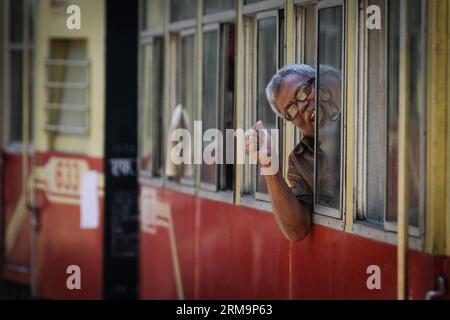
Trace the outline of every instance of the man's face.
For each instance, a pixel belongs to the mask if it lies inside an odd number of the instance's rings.
[[[296,75],[289,75],[283,82],[275,99],[275,103],[281,114],[286,114],[288,106],[292,104],[296,105],[298,109],[298,112],[292,120],[292,121],[302,132],[305,135],[314,136],[314,121],[315,101],[315,87],[314,83],[310,86],[311,90],[306,100],[302,102],[297,99],[299,89],[311,79],[307,77]]]

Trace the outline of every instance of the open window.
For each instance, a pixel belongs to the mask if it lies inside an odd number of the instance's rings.
[[[164,27],[165,1],[161,0],[147,0],[141,2],[142,8],[140,42],[140,62],[143,67],[139,71],[140,84],[139,89],[139,115],[139,139],[140,175],[143,176],[160,180],[163,175],[165,148],[164,134],[163,130],[164,118],[163,94],[164,86],[164,65],[165,61],[164,48]]]
[[[203,46],[202,87],[202,121],[204,138],[209,129],[218,129],[221,133],[222,141],[213,141],[220,147],[216,150],[223,150],[222,154],[214,155],[219,157],[219,163],[207,164],[203,158],[200,173],[200,185],[201,189],[213,191],[233,190],[233,164],[226,164],[227,152],[234,153],[233,149],[233,145],[228,146],[226,136],[226,129],[234,129],[234,66],[235,44],[235,27],[234,23],[222,22],[206,24],[203,29]],[[203,149],[212,142],[207,140],[203,142]],[[213,9],[205,7],[205,13]],[[217,16],[219,21],[221,21],[221,17]]]
[[[166,57],[169,59],[168,78],[169,103],[168,110],[169,124],[172,122],[175,109],[178,105],[181,105],[183,115],[177,128],[182,128],[188,130],[191,136],[190,145],[186,145],[183,151],[190,150],[190,163],[183,163],[175,169],[167,171],[166,172],[170,181],[169,185],[177,189],[185,190],[190,193],[195,192],[196,173],[197,169],[193,163],[194,121],[198,120],[197,103],[198,98],[196,93],[197,87],[196,80],[197,76],[196,63],[197,46],[196,31],[196,12],[197,2],[194,0],[184,0],[182,1],[170,1],[169,32],[169,51]],[[166,152],[166,156],[169,156],[170,148]],[[166,130],[170,130],[169,126]],[[181,156],[185,157],[185,153]],[[169,171],[173,171],[169,175]]]
[[[357,220],[388,231],[396,231],[397,211],[399,105],[400,25],[400,1],[372,0],[360,0],[360,11],[359,56],[360,62],[358,108],[358,171],[357,180],[359,192],[357,199]],[[425,6],[423,0],[411,0],[408,28],[411,37],[409,51],[410,62],[408,67],[410,71],[409,94],[409,136],[408,140],[409,158],[409,201],[410,235],[418,236],[423,232],[425,180],[425,39]],[[365,12],[368,5],[378,5],[381,9],[382,26],[380,30],[367,30],[365,22]]]
[[[278,129],[278,134],[274,137],[276,151],[280,154],[281,125],[281,120],[272,110],[266,98],[265,89],[270,80],[280,67],[284,66],[284,11],[276,6],[272,10],[266,11],[258,11],[259,6],[254,4],[244,6],[244,12],[249,12],[245,18],[245,107],[244,116],[246,128],[250,128],[257,120],[261,120],[267,130]],[[254,203],[255,200],[265,202],[270,201],[264,176],[262,175],[260,166],[247,163],[244,168],[243,191],[242,203]]]

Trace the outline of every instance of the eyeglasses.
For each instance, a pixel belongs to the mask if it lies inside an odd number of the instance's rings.
[[[312,90],[312,86],[316,78],[310,78],[307,82],[301,85],[298,89],[296,93],[296,102],[288,105],[285,109],[283,114],[285,119],[288,121],[292,121],[298,113],[298,103],[306,101],[310,95]],[[331,96],[329,89],[322,85],[319,89],[319,98],[321,102],[326,102],[330,100]]]
[[[312,86],[315,80],[315,78],[310,78],[307,82],[303,84],[297,89],[296,94],[296,102],[290,104],[285,108],[284,113],[284,118],[288,121],[292,121],[298,113],[298,106],[297,106],[299,102],[305,102],[308,98],[311,93],[312,89]]]

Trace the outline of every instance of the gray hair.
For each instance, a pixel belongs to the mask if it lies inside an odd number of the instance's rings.
[[[320,77],[327,76],[327,75],[332,77],[336,79],[340,82],[342,81],[342,76],[340,71],[329,65],[323,65],[321,64],[319,68],[320,73]]]
[[[288,76],[292,75],[296,75],[304,77],[313,78],[315,77],[315,70],[311,66],[304,64],[291,64],[285,66],[277,71],[268,84],[265,90],[267,99],[272,109],[278,116],[283,117],[283,115],[278,109],[275,103],[275,99],[281,86],[283,82]]]

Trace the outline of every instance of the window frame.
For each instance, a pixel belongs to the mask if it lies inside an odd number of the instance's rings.
[[[45,111],[46,119],[42,128],[47,132],[59,136],[63,136],[63,135],[75,137],[89,137],[90,117],[89,96],[90,98],[89,48],[87,39],[59,38],[50,38],[49,41],[48,53],[51,54],[52,46],[52,42],[65,41],[84,41],[85,45],[86,55],[85,59],[80,60],[62,59],[56,59],[49,56],[45,58],[43,63],[46,74],[44,84],[44,91],[60,88],[85,90],[85,105],[75,105],[62,103],[50,102],[47,97],[43,103],[43,107]],[[49,69],[53,66],[58,66],[70,68],[86,68],[85,78],[85,82],[76,82],[60,81],[62,82],[49,81]],[[59,124],[53,124],[49,122],[49,112],[52,110],[57,110],[61,112],[67,111],[82,112],[85,118],[85,126],[67,126]]]
[[[277,71],[280,66],[280,60],[285,58],[280,56],[280,49],[282,45],[280,37],[280,10],[285,10],[284,1],[273,1],[269,0],[249,5],[244,5],[243,9],[244,27],[244,48],[245,52],[244,57],[244,99],[245,105],[250,107],[244,108],[243,114],[244,124],[244,128],[250,128],[256,120],[257,112],[257,59],[258,21],[265,18],[276,17],[276,38],[277,50],[276,49]],[[246,162],[243,166],[241,182],[241,191],[240,204],[246,206],[266,211],[272,211],[269,194],[257,192],[257,170],[256,166],[249,163],[248,156],[246,156]],[[280,159],[283,151],[283,136],[281,132],[283,127],[281,120],[278,116],[274,115],[276,117],[277,127],[279,131],[277,142]],[[282,164],[280,160],[280,170],[282,170]]]
[[[217,111],[215,122],[216,128],[221,130],[220,113],[222,109],[220,105],[221,71],[221,39],[222,41],[221,27],[219,23],[211,23],[213,24],[204,25],[202,29],[202,40],[206,32],[216,32],[218,39],[218,43],[216,55],[217,58],[216,73],[218,77],[215,81],[216,91],[217,92],[215,104]],[[215,192],[219,191],[219,179],[220,165],[216,163],[214,166],[214,172],[216,180],[216,184],[202,181],[202,167],[204,164],[203,160],[199,170],[199,188],[205,191]],[[204,41],[203,40],[202,55],[202,98],[201,96],[202,104],[201,120],[203,124],[203,109],[204,105],[203,100],[203,87],[204,81],[203,77],[204,65],[204,58],[203,54],[204,46]],[[225,156],[225,152],[223,152],[223,156]],[[224,135],[222,139],[225,139]],[[202,140],[202,146],[203,144],[203,138]],[[203,154],[203,147],[202,152]]]
[[[226,137],[222,114],[224,110],[224,99],[221,98],[225,87],[224,78],[224,66],[226,62],[224,58],[224,47],[225,37],[229,33],[225,29],[232,23],[235,27],[235,37],[237,36],[236,31],[236,9],[226,10],[211,14],[205,15],[202,7],[202,15],[203,19],[201,28],[202,46],[204,45],[204,33],[216,30],[218,33],[218,59],[217,100],[218,112],[216,122],[218,124],[217,128],[221,130],[223,134],[223,146],[226,146]],[[215,164],[217,180],[215,185],[206,182],[202,182],[201,177],[201,165],[199,166],[198,175],[198,186],[197,195],[202,198],[234,204],[234,193],[236,164],[233,164],[233,174],[232,189],[222,189],[223,175],[226,165],[226,151],[223,154],[223,164]],[[234,124],[236,121],[236,115],[235,96],[233,102]],[[202,80],[201,82],[203,91],[203,46],[202,49]],[[203,110],[203,94],[200,103]],[[200,109],[200,114],[203,114]]]
[[[397,222],[387,220],[387,205],[385,204],[381,222],[367,221],[367,190],[365,177],[367,173],[367,159],[365,143],[368,131],[367,126],[363,125],[368,121],[367,105],[368,53],[368,31],[365,25],[365,19],[363,19],[369,0],[358,0],[357,17],[358,28],[357,47],[357,58],[365,63],[358,63],[356,80],[357,90],[355,96],[356,105],[362,105],[362,108],[356,108],[354,117],[356,126],[355,130],[357,134],[355,148],[356,166],[355,179],[355,188],[358,192],[354,199],[355,213],[353,217],[353,233],[358,234],[392,244],[397,244]],[[427,120],[426,99],[426,93],[427,77],[426,73],[427,53],[424,49],[420,59],[421,63],[421,82],[423,113],[420,120],[420,154],[419,181],[426,182],[426,149],[427,131],[426,124]],[[409,225],[408,232],[409,245],[411,249],[424,250],[426,202],[425,196],[426,188],[426,183],[419,183],[419,198],[418,226]],[[387,14],[382,28],[386,28],[386,34],[383,43],[386,57],[383,69],[385,73],[384,78],[388,78],[388,68],[387,57],[389,48],[388,43],[389,23],[388,1],[385,1],[384,9]],[[427,17],[427,8],[426,1],[421,0],[421,15],[422,23],[420,32],[422,39],[426,40]],[[386,81],[385,96],[385,108],[387,108],[388,86]],[[422,48],[426,49],[426,41],[422,42]],[[385,186],[385,193],[387,198],[387,186]],[[387,159],[387,142],[385,149]],[[386,122],[388,117],[386,112]],[[385,172],[387,176],[387,167]]]
[[[164,175],[165,161],[165,148],[162,146],[159,151],[162,158],[161,161],[161,166],[163,173],[159,176],[154,173],[154,168],[144,169],[141,166],[141,162],[142,158],[141,149],[142,140],[148,140],[147,132],[150,121],[148,115],[148,109],[145,105],[146,101],[144,86],[146,77],[146,71],[139,67],[139,78],[141,82],[139,86],[139,108],[140,112],[139,123],[139,138],[140,142],[139,147],[139,159],[138,164],[140,175],[141,177],[153,180],[159,184],[162,183],[162,178]],[[142,66],[145,67],[145,63],[147,46],[152,45],[152,49],[154,50],[155,39],[158,38],[162,40],[162,50],[164,53],[164,34],[156,34],[151,36],[145,35],[140,41],[140,53],[139,60]],[[161,110],[161,118],[163,119],[163,123],[159,124],[161,125],[162,134],[164,131],[164,110]],[[162,103],[163,97],[163,89],[160,93]],[[164,142],[164,135],[163,133],[161,137],[163,144]],[[156,150],[151,150],[153,157]]]
[[[339,209],[330,208],[316,203],[317,158],[315,155],[314,164],[314,168],[313,215],[320,215],[325,217],[332,218],[339,221],[338,224],[342,221],[344,221],[345,213],[345,198],[346,172],[345,168],[346,142],[346,135],[345,131],[347,111],[346,104],[346,68],[347,70],[346,57],[347,50],[346,41],[346,34],[347,28],[346,24],[347,18],[346,5],[344,0],[322,0],[317,2],[316,7],[316,64],[315,69],[317,75],[319,72],[320,62],[318,57],[320,48],[319,47],[320,27],[319,22],[320,18],[319,11],[323,9],[338,7],[341,7],[342,11],[342,26],[341,43],[342,47],[341,66],[342,66],[341,75],[342,80],[341,85],[341,111],[342,109],[340,136],[341,145],[340,150],[340,172]],[[318,130],[315,130],[315,142],[318,142]],[[315,92],[318,93],[318,81],[315,81]],[[317,143],[315,143],[314,152],[316,156],[317,153]],[[315,117],[316,129],[318,126],[317,121],[319,117]]]
[[[160,26],[152,28],[146,29],[146,19],[145,2],[150,0],[139,0],[139,11],[143,13],[139,15],[140,22],[139,23],[140,28],[139,39],[139,52],[138,61],[141,66],[145,67],[145,54],[146,46],[151,43],[154,43],[155,38],[161,38],[163,55],[165,55],[166,43],[165,30],[165,26]],[[140,116],[138,123],[138,156],[139,158],[137,162],[138,164],[139,180],[140,183],[147,183],[154,186],[162,187],[165,175],[165,161],[166,157],[165,152],[166,151],[165,147],[161,148],[162,156],[162,164],[161,164],[163,172],[160,176],[156,176],[148,170],[141,169],[141,149],[142,139],[148,139],[144,131],[146,127],[141,122],[146,120]],[[144,96],[145,94],[143,87],[145,83],[145,72],[142,68],[138,68],[138,77],[139,81],[138,90],[138,108],[141,115],[145,114]],[[161,116],[163,120],[162,127],[162,135],[163,143],[165,143],[165,112],[163,109]],[[161,98],[162,103],[164,104],[165,81],[162,83]],[[165,16],[168,6],[167,2],[164,2],[164,6],[161,13]],[[167,76],[164,69],[165,60],[163,66],[163,78]]]

